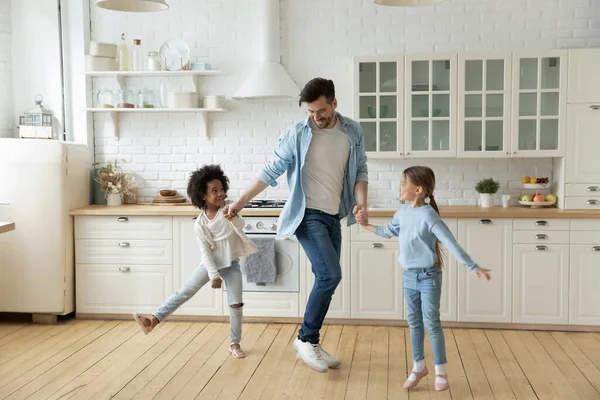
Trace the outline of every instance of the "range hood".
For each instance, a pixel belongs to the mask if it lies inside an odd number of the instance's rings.
[[[267,99],[298,98],[300,91],[295,83],[280,63],[280,42],[279,19],[279,0],[259,0],[261,17],[261,33],[262,55],[261,62],[248,77],[242,86],[233,97],[235,99]]]

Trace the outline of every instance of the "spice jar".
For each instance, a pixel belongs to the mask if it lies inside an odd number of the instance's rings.
[[[150,51],[148,54],[148,71],[162,71],[163,69],[163,65],[161,61],[160,62],[159,53],[156,51]]]
[[[117,108],[135,108],[134,102],[134,95],[132,91],[128,89],[122,89],[117,92]]]
[[[152,90],[145,88],[138,91],[138,100],[137,107],[140,108],[154,108],[154,95]]]
[[[113,91],[107,88],[103,88],[98,91],[97,98],[97,107],[100,108],[114,108],[114,96]]]

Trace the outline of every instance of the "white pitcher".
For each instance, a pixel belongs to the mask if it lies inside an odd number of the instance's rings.
[[[109,193],[111,194],[106,194],[105,197],[107,201],[107,206],[118,206],[122,205],[123,193]]]

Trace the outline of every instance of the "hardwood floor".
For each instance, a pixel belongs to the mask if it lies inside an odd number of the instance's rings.
[[[314,372],[296,358],[292,344],[299,326],[288,324],[245,324],[242,345],[247,354],[246,359],[232,359],[228,351],[229,325],[217,323],[166,322],[146,337],[135,323],[126,321],[69,320],[52,326],[0,322],[0,399],[292,399],[585,399],[600,399],[600,333],[575,333],[485,330],[477,329],[445,329],[450,382],[450,391],[435,393],[433,373],[411,392],[403,390],[402,385],[412,365],[408,329],[399,327],[330,325],[323,327],[323,347],[342,358],[342,368],[323,374]],[[426,340],[426,359],[432,372],[431,348]]]

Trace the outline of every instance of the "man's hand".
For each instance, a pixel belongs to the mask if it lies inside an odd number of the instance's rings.
[[[356,205],[354,208],[353,213],[358,223],[363,226],[368,224],[368,209],[366,205]]]
[[[236,217],[238,213],[245,205],[244,201],[238,200],[233,202],[232,202],[225,206],[223,210],[223,216],[229,220],[230,220]]]
[[[221,288],[222,284],[222,280],[220,278],[216,278],[212,280],[211,281],[211,285],[213,289],[217,289]]]
[[[480,269],[475,272],[476,276],[480,279],[484,279],[488,281],[491,279],[491,273],[490,275],[491,270],[489,269],[482,269],[484,268]]]

